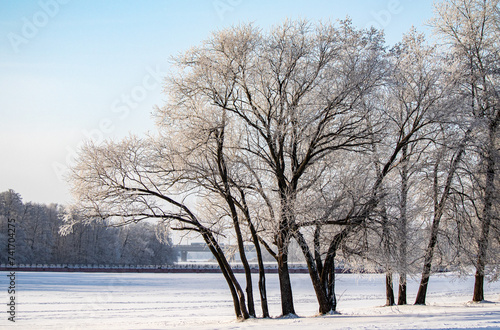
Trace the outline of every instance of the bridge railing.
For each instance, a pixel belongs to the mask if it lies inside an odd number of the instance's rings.
[[[0,264],[0,271],[16,270],[17,271],[71,271],[75,272],[80,271],[100,271],[104,272],[108,271],[112,272],[127,271],[160,272],[165,271],[165,272],[179,270],[220,270],[219,266],[215,263],[178,263],[167,265],[130,265],[124,264],[114,265],[92,264],[19,264],[12,266],[5,264]],[[289,264],[289,270],[308,270],[305,264]],[[236,272],[243,272],[245,267],[240,263],[232,263],[231,268]],[[274,263],[266,263],[265,266],[266,271],[277,271],[277,265]],[[249,265],[253,272],[258,271],[258,265],[253,263]]]

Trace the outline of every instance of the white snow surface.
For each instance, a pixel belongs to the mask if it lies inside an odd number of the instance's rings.
[[[7,292],[9,277],[7,272],[0,272],[0,302],[4,310],[1,314],[0,329],[224,329],[373,329],[500,329],[500,282],[488,283],[485,287],[485,303],[471,303],[473,284],[473,277],[458,279],[451,273],[431,276],[426,306],[402,306],[384,307],[385,299],[384,275],[380,274],[342,274],[337,276],[338,315],[317,316],[317,303],[308,274],[291,274],[295,307],[298,317],[280,317],[280,303],[278,279],[276,274],[267,274],[267,285],[271,319],[252,319],[242,322],[236,320],[230,293],[222,274],[174,274],[128,273],[124,274],[86,273],[16,272],[16,323],[8,321],[7,306],[10,296]],[[408,302],[412,303],[417,290],[418,282],[413,280],[408,283]],[[254,278],[254,292],[257,314],[261,314],[257,285],[257,274]],[[243,274],[238,274],[241,284],[245,284]]]

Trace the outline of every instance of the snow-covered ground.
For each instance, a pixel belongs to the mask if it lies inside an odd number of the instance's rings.
[[[0,322],[0,328],[11,329],[170,329],[275,329],[281,327],[288,329],[330,329],[341,328],[364,329],[445,329],[468,328],[500,328],[500,283],[486,284],[486,303],[476,304],[469,303],[473,285],[473,278],[457,279],[449,274],[438,275],[431,277],[427,306],[381,307],[385,302],[384,275],[338,275],[337,291],[340,314],[316,317],[317,303],[307,274],[291,274],[298,318],[251,319],[241,323],[235,320],[231,297],[221,274],[148,274],[62,273],[44,273],[16,272],[16,323],[8,322],[7,305],[10,296],[7,291],[9,284],[8,272],[0,272],[0,304],[4,307]],[[267,284],[271,315],[278,317],[280,312],[277,274],[267,274]],[[409,303],[414,299],[417,283],[413,280],[409,284]],[[240,280],[244,283],[243,275],[238,273]],[[255,297],[258,302],[258,294],[255,289]],[[255,307],[260,311],[260,304]]]

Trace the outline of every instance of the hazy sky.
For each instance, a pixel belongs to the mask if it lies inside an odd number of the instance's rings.
[[[265,29],[286,19],[335,20],[350,17],[355,25],[363,28],[372,25],[385,30],[387,43],[393,45],[413,25],[423,32],[428,31],[424,23],[432,16],[432,0],[352,0],[348,1],[282,0],[267,1],[229,0],[98,1],[94,0],[1,0],[0,8],[0,192],[11,188],[23,195],[24,201],[65,203],[71,200],[63,175],[80,143],[86,139],[122,138],[130,132],[139,135],[156,130],[151,115],[153,105],[163,103],[162,79],[169,68],[169,58],[198,44],[209,36],[212,31],[240,23],[252,22]]]

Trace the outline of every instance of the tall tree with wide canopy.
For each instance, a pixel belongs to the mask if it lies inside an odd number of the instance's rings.
[[[327,155],[340,150],[355,150],[369,143],[365,108],[358,106],[363,97],[380,82],[383,73],[382,58],[382,37],[377,31],[356,30],[348,20],[337,24],[323,24],[313,25],[307,22],[284,22],[265,34],[250,25],[238,27],[216,33],[200,47],[194,48],[178,59],[179,74],[172,79],[176,88],[170,103],[186,105],[184,98],[196,99],[199,104],[209,104],[219,109],[220,114],[240,123],[242,128],[239,148],[240,158],[247,160],[260,180],[262,195],[272,202],[275,225],[272,244],[276,245],[283,315],[295,313],[288,267],[288,247],[292,238],[298,239],[301,246],[301,235],[298,230],[295,212],[300,194],[313,184],[316,174],[310,172],[322,167],[313,166]],[[321,314],[330,311],[331,307],[311,255],[305,251],[315,290],[319,301]],[[185,106],[185,115],[189,116],[190,108]]]

